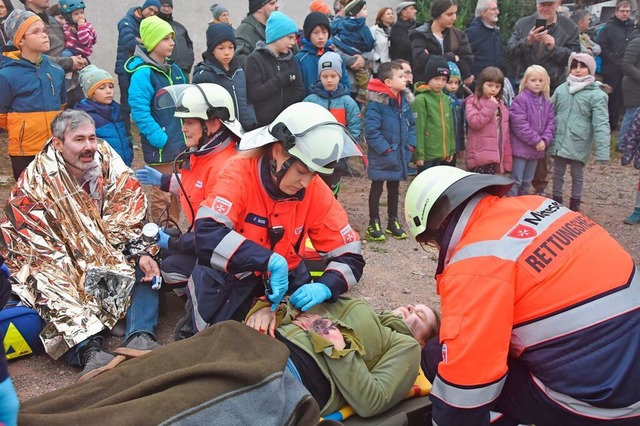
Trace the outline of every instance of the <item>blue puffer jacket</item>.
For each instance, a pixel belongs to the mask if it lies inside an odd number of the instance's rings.
[[[339,83],[337,89],[332,92],[326,91],[318,79],[311,87],[311,94],[304,99],[305,102],[311,102],[319,105],[329,110],[341,124],[345,125],[354,138],[358,141],[362,131],[362,127],[360,110],[355,100],[351,98],[349,90],[341,83]]]
[[[375,46],[375,40],[371,32],[370,28],[366,26],[365,18],[357,18],[350,17],[342,19],[337,19],[332,22],[331,26],[333,42],[340,50],[350,55],[360,54],[370,52]]]
[[[319,58],[325,53],[329,51],[334,51],[332,39],[327,41],[323,49],[319,49],[313,45],[310,41],[303,37],[302,40],[302,48],[295,56],[299,63],[305,86],[306,95],[312,94],[311,87],[319,77],[318,72],[318,66]],[[342,63],[342,76],[340,81],[346,88],[349,92],[350,88],[349,79],[344,61]]]
[[[127,136],[123,121],[120,115],[120,106],[117,102],[113,101],[108,105],[102,104],[86,98],[75,104],[74,109],[85,111],[95,120],[96,135],[107,142],[120,156],[127,166],[131,166],[133,159],[133,147],[131,141]]]
[[[250,131],[257,127],[257,121],[254,106],[248,101],[246,78],[244,70],[238,66],[235,57],[231,62],[230,71],[226,72],[213,55],[209,52],[204,52],[202,56],[204,61],[196,65],[193,75],[193,84],[206,83],[212,83],[217,84],[223,87],[231,94],[239,121],[245,131]]]
[[[115,70],[116,74],[125,74],[125,63],[134,53],[138,43],[136,38],[140,38],[139,30],[140,24],[142,20],[142,16],[139,7],[132,7],[127,13],[117,24],[118,32],[118,40],[116,57]]]
[[[185,148],[185,140],[182,131],[182,120],[174,117],[174,108],[168,108],[160,110],[153,108],[154,98],[157,91],[166,86],[186,83],[183,73],[177,64],[169,62],[163,64],[159,64],[151,59],[144,48],[137,46],[135,55],[125,63],[125,71],[131,74],[131,84],[129,88],[129,104],[131,108],[131,115],[140,132],[144,159],[147,164],[171,163]]]
[[[408,163],[411,158],[411,151],[415,149],[416,144],[415,123],[414,116],[410,104],[407,100],[404,93],[400,94],[398,98],[394,98],[388,88],[378,79],[372,79],[369,84],[369,100],[365,114],[365,137],[368,147],[367,155],[369,160],[368,175],[371,180],[395,181],[406,180],[408,173]]]

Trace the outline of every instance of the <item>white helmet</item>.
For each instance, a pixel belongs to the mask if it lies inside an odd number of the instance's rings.
[[[363,157],[363,153],[347,129],[326,109],[319,105],[308,102],[300,102],[291,105],[282,111],[271,124],[244,134],[239,145],[239,150],[249,150],[280,141],[288,154],[302,162],[312,171],[325,174],[331,174],[338,160],[352,156]]]
[[[447,217],[458,207],[481,190],[490,194],[501,196],[506,195],[513,184],[512,180],[499,176],[473,173],[449,166],[436,166],[423,171],[412,181],[407,190],[405,201],[405,217],[409,228],[409,232],[415,239],[428,229],[438,230]]]
[[[219,85],[211,83],[202,83],[200,84],[185,84],[169,86],[163,88],[158,91],[155,97],[155,107],[158,109],[171,108],[175,108],[175,112],[174,116],[178,118],[197,118],[205,121],[209,119],[217,117],[226,127],[237,135],[241,136],[243,132],[241,126],[236,118],[236,113],[233,101],[230,94],[226,89]]]

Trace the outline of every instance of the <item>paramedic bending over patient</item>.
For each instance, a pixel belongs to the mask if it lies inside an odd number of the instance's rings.
[[[331,174],[339,159],[363,154],[345,127],[338,123],[330,112],[316,104],[301,102],[288,107],[269,125],[245,134],[239,146],[241,154],[230,162],[218,177],[216,185],[198,211],[195,227],[198,263],[189,282],[189,295],[194,305],[194,325],[198,331],[210,324],[229,319],[243,320],[254,298],[266,294],[271,302],[277,305],[286,293],[291,295],[290,302],[303,311],[325,301],[334,302],[339,295],[347,291],[359,281],[364,265],[358,233],[351,228],[345,211],[317,174]],[[309,273],[299,254],[307,236],[328,263],[324,272],[315,282],[311,282]]]

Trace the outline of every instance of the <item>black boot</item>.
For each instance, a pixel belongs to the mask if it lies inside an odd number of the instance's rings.
[[[581,199],[579,198],[571,198],[569,208],[573,211],[578,212],[580,211],[580,207]]]
[[[561,204],[563,203],[563,198],[560,194],[560,196],[555,196],[554,194],[553,199],[553,200]]]

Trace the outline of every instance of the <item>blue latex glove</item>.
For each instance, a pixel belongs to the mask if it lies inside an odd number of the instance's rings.
[[[299,310],[306,311],[312,307],[323,302],[332,297],[332,294],[329,288],[323,283],[309,283],[304,285],[294,292],[289,301]]]
[[[274,311],[286,293],[289,285],[288,278],[288,264],[284,257],[274,252],[269,259],[268,268],[271,289],[271,293],[266,295],[272,303],[272,311]]]
[[[164,233],[164,228],[160,228],[158,231],[157,238],[157,244],[161,249],[165,249],[165,250],[169,249],[169,241],[170,235],[165,232]]]
[[[11,274],[10,275],[10,271],[7,265],[3,263],[0,267],[0,272],[4,274],[6,278],[9,278]]]
[[[136,178],[141,184],[145,185],[160,186],[161,182],[162,173],[159,171],[149,166],[145,165],[143,169],[139,169],[135,171]]]
[[[19,400],[11,380],[8,376],[4,381],[0,382],[0,424],[8,426],[16,426],[18,417],[19,405]]]

